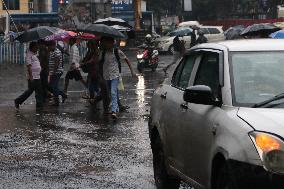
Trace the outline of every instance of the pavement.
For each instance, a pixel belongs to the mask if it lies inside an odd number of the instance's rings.
[[[129,112],[121,113],[118,121],[113,122],[110,117],[103,115],[101,105],[94,107],[80,97],[84,89],[80,83],[70,81],[69,96],[66,103],[57,108],[46,106],[42,112],[35,111],[35,99],[33,95],[22,105],[20,111],[16,112],[14,108],[13,100],[25,90],[27,86],[25,78],[25,66],[9,64],[0,65],[0,189],[14,188],[18,189],[61,188],[68,189],[82,188],[87,189],[91,188],[108,189],[116,188],[151,189],[155,189],[152,164],[152,156],[148,134],[147,122],[149,115],[151,97],[155,89],[164,79],[164,74],[162,70],[170,61],[171,57],[167,55],[162,55],[160,65],[156,72],[149,71],[135,79],[130,76],[130,72],[123,66],[123,77],[126,90],[121,93],[121,100],[123,104],[130,106]],[[136,68],[135,52],[129,50],[127,54]],[[61,87],[63,83],[62,78]]]

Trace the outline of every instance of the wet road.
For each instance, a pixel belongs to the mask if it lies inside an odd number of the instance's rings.
[[[21,109],[19,113],[14,112],[13,99],[23,92],[26,87],[24,71],[24,66],[0,66],[0,188],[19,188],[23,189],[42,188],[100,188],[150,189],[155,188],[154,183],[152,165],[152,156],[148,136],[147,124],[150,108],[150,102],[153,91],[164,80],[164,74],[161,69],[170,62],[171,57],[164,55],[161,59],[161,64],[156,73],[146,72],[145,76],[134,79],[130,77],[130,72],[123,66],[124,80],[126,90],[121,95],[122,103],[130,106],[129,112],[121,113],[118,122],[113,122],[108,116],[104,116],[100,106],[93,107],[80,97],[83,87],[78,83],[71,82],[69,97],[65,104],[58,108],[47,107],[41,112],[36,112],[34,97],[28,99]],[[135,57],[134,53],[128,53],[131,60],[135,63]]]

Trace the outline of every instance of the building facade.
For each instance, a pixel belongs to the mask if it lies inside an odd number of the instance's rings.
[[[4,0],[2,1],[4,2],[0,1],[0,15],[6,14],[6,11],[5,4],[10,14],[21,13],[29,13],[30,0]]]
[[[109,17],[112,15],[111,8],[111,0],[71,0],[70,2],[69,0],[67,7],[65,11],[65,14],[67,14],[72,17],[76,17],[78,18],[80,22],[89,23],[93,22],[98,19],[103,18]]]
[[[31,12],[36,13],[51,13],[58,12],[58,5],[59,1],[57,0],[30,0],[33,4],[33,11]]]

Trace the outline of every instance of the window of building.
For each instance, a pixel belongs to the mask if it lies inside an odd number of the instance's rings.
[[[6,5],[8,10],[20,10],[20,2],[19,1],[21,0],[3,0],[3,11],[5,8],[5,6]],[[4,6],[4,2],[5,4]]]

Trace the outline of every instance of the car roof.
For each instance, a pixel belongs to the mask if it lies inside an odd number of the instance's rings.
[[[231,40],[214,43],[207,43],[199,45],[198,45],[192,49],[195,49],[203,48],[220,49],[226,49],[229,51],[284,51],[284,39],[244,39],[242,40]]]

